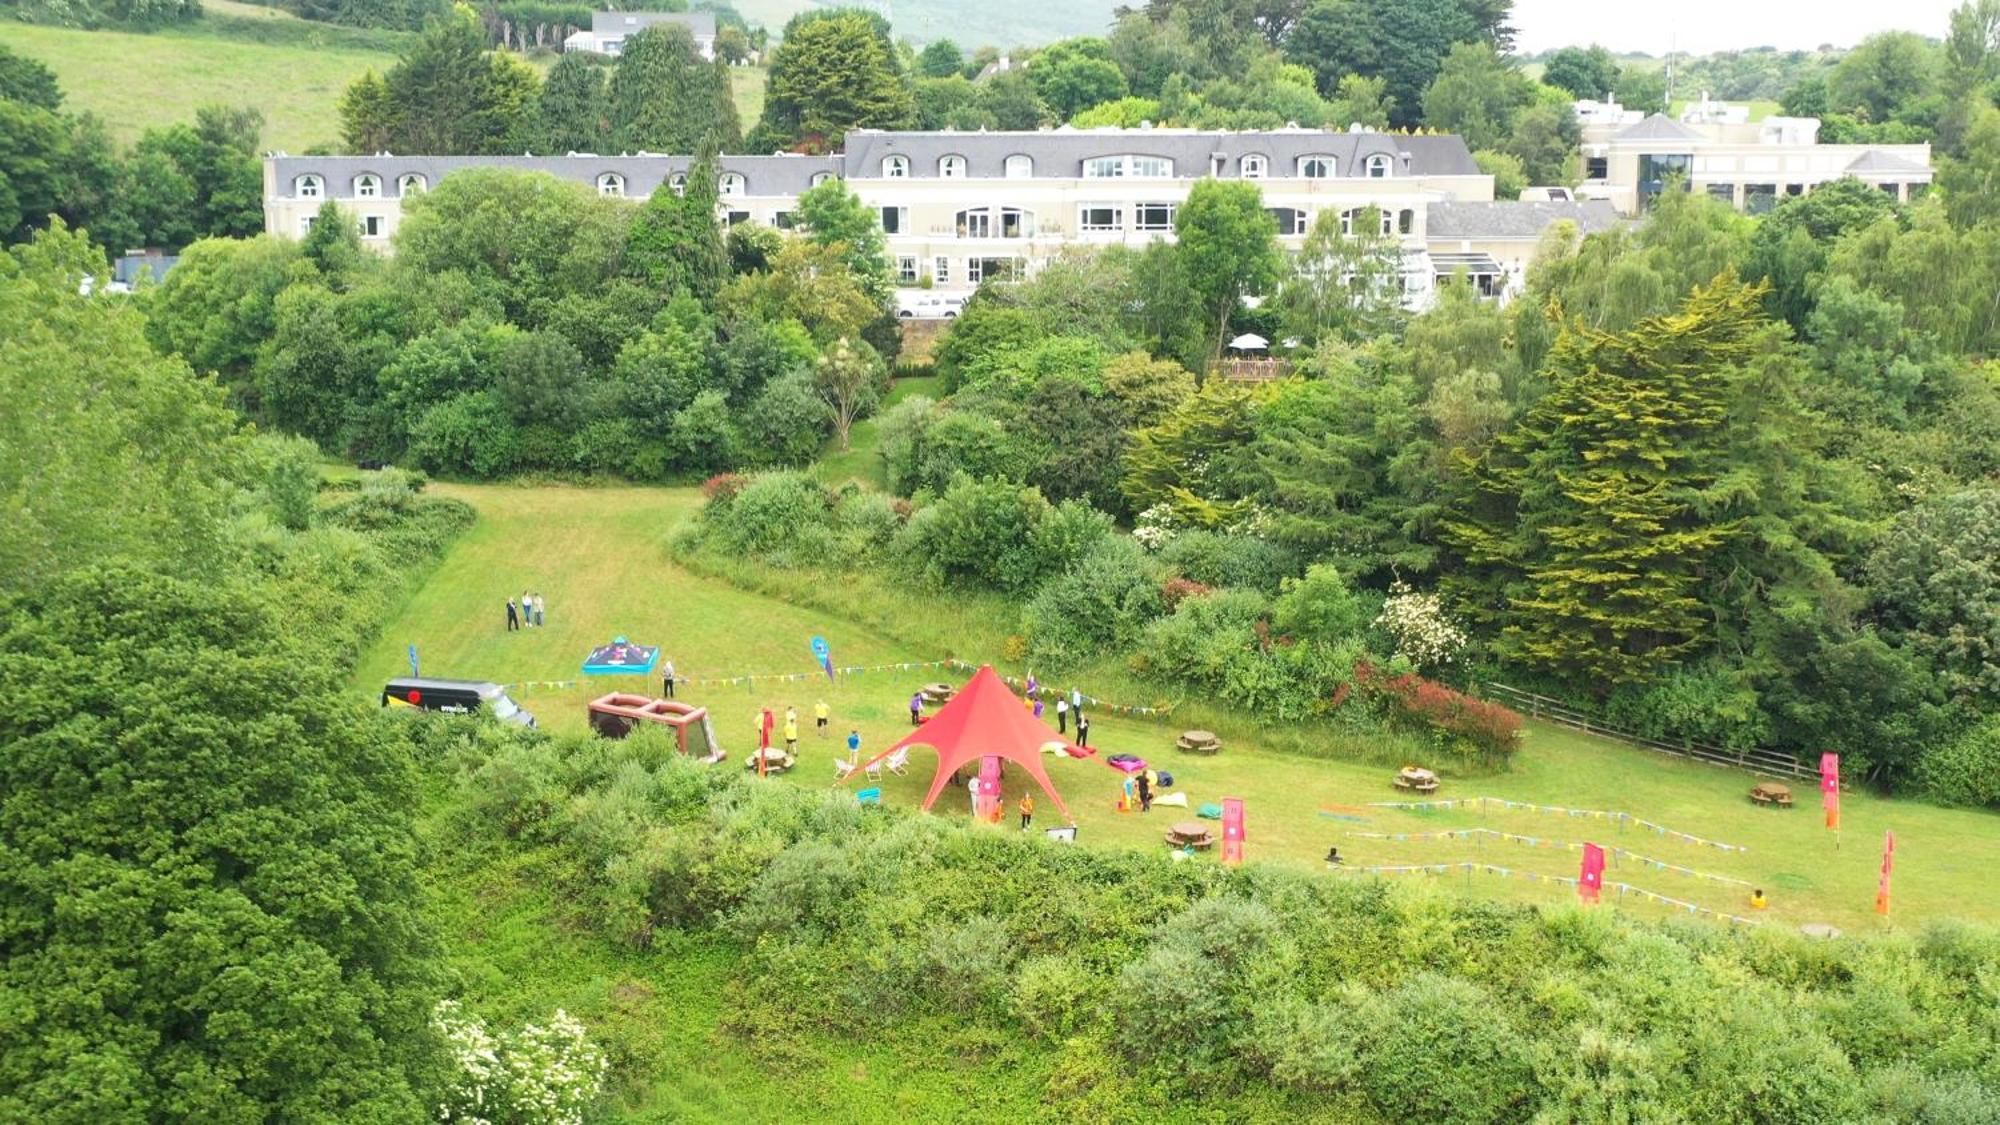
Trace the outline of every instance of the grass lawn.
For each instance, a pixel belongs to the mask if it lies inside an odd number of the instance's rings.
[[[356,690],[374,694],[384,678],[406,672],[405,645],[418,644],[426,674],[525,683],[518,696],[552,730],[582,730],[587,698],[615,687],[658,689],[625,677],[575,682],[584,653],[617,634],[664,646],[683,676],[791,675],[747,685],[686,685],[681,697],[712,707],[718,737],[741,763],[757,707],[796,705],[804,717],[821,697],[835,710],[836,737],[818,741],[805,725],[800,768],[780,783],[830,787],[839,734],[858,726],[866,747],[883,747],[907,730],[906,700],[916,685],[948,674],[931,668],[855,674],[830,685],[816,674],[807,639],[824,634],[841,666],[994,656],[999,646],[995,602],[936,603],[885,581],[877,588],[751,591],[677,567],[664,553],[664,538],[700,503],[697,490],[438,485],[476,505],[482,517],[388,625],[359,665]],[[1850,794],[1839,841],[1823,830],[1810,786],[1798,784],[1800,807],[1786,812],[1755,808],[1743,796],[1754,776],[1644,752],[1548,726],[1535,725],[1513,771],[1492,778],[1448,779],[1443,796],[1487,795],[1544,805],[1623,811],[1708,840],[1746,846],[1730,853],[1599,820],[1513,811],[1403,811],[1367,807],[1395,797],[1383,765],[1309,758],[1271,748],[1282,741],[1241,716],[1206,708],[1182,711],[1172,722],[1094,713],[1092,743],[1107,751],[1133,751],[1170,771],[1195,805],[1232,795],[1246,799],[1252,858],[1317,869],[1328,844],[1339,844],[1350,865],[1398,865],[1480,860],[1522,872],[1574,875],[1575,852],[1489,840],[1391,841],[1358,836],[1481,826],[1545,840],[1600,842],[1669,864],[1746,880],[1770,892],[1770,924],[1825,922],[1856,932],[1953,915],[2000,923],[1991,873],[2000,864],[2000,817]],[[1188,814],[1160,807],[1147,817],[1115,811],[1119,777],[1095,762],[1056,759],[1051,771],[1088,844],[1157,848],[1166,823]],[[1609,877],[1718,911],[1742,914],[1748,890],[1624,861]],[[1451,892],[1519,901],[1565,900],[1568,888],[1481,874],[1439,879]],[[1894,918],[1886,923],[1871,912],[1883,830],[1899,836]],[[504,601],[528,588],[543,594],[550,610],[545,629],[505,633]],[[1228,749],[1213,759],[1185,759],[1170,747],[1183,723],[1217,729]],[[931,758],[919,751],[908,775],[884,780],[888,803],[908,806],[920,800]],[[1123,702],[1150,703],[1109,673],[1078,678],[1085,691]],[[949,790],[936,807],[939,815],[966,816],[962,798]],[[1671,913],[1666,907],[1628,902],[1619,907],[1652,916]],[[1055,810],[1042,800],[1039,821],[1055,823]]]
[[[732,95],[742,128],[746,133],[755,124],[761,115],[764,102],[768,70],[762,66],[738,66],[729,69]]]

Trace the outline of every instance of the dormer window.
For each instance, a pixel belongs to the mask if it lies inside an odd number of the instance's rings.
[[[381,194],[381,182],[379,177],[373,174],[363,174],[355,177],[353,183],[354,194],[356,198],[379,198]]]
[[[597,189],[601,196],[612,197],[622,197],[625,193],[625,179],[621,174],[610,172],[599,174],[596,180]]]
[[[1006,179],[1024,179],[1031,178],[1033,174],[1033,163],[1032,158],[1024,154],[1017,154],[1006,157],[1004,168],[1004,174]]]
[[[746,181],[740,173],[726,172],[721,175],[719,183],[719,195],[726,197],[744,196],[746,189]]]
[[[962,179],[967,177],[967,165],[966,158],[960,155],[947,155],[940,159],[938,165],[938,174],[941,179]]]
[[[1240,161],[1240,176],[1245,179],[1261,179],[1267,175],[1267,162],[1265,156],[1252,154],[1245,156]]]
[[[1135,155],[1120,155],[1085,159],[1083,166],[1083,178],[1171,178],[1173,174],[1172,160],[1163,157]]]
[[[686,188],[687,176],[683,173],[675,173],[669,177],[669,187],[675,196],[684,196]]]
[[[1388,178],[1392,172],[1392,158],[1385,154],[1375,154],[1368,157],[1365,165],[1365,169],[1367,178]]]
[[[885,158],[882,163],[882,174],[884,178],[909,178],[910,165],[908,158],[902,155],[892,155]]]
[[[1308,179],[1330,179],[1336,175],[1336,159],[1329,155],[1310,155],[1298,159],[1298,177]]]
[[[399,177],[397,181],[399,195],[406,196],[421,194],[427,191],[427,181],[423,175],[414,173],[406,173]]]
[[[317,175],[308,174],[297,177],[295,181],[295,195],[300,198],[322,198],[324,194],[323,179]]]
[[[820,171],[812,174],[809,180],[809,186],[816,187],[828,182],[834,177],[831,172]]]

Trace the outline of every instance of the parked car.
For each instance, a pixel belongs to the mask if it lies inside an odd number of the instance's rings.
[[[964,295],[941,294],[922,291],[908,294],[899,294],[897,314],[900,319],[920,319],[955,318],[963,308],[969,298]]]
[[[386,684],[382,694],[382,706],[387,707],[393,704],[448,713],[467,714],[488,711],[501,721],[529,727],[537,725],[535,718],[510,698],[498,683],[478,681],[408,677],[393,679]]]

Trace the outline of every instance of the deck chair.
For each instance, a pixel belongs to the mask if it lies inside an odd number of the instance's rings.
[[[858,768],[854,763],[844,759],[836,758],[834,762],[836,781],[844,780]]]
[[[866,766],[865,771],[867,778],[872,781],[879,783],[882,779],[882,762],[878,760],[870,763]]]
[[[909,751],[905,748],[890,755],[886,760],[886,766],[891,773],[902,776],[907,774],[908,759]]]

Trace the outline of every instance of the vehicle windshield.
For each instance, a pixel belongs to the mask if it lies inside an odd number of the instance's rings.
[[[520,712],[520,707],[503,692],[493,697],[490,704],[493,714],[500,719],[506,719]]]

